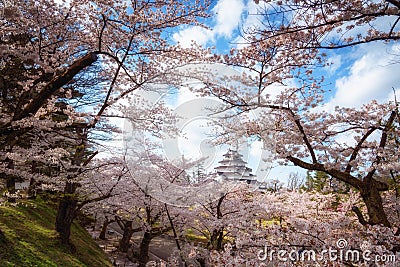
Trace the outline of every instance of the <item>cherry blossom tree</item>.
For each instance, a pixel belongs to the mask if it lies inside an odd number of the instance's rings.
[[[240,74],[226,75],[222,78],[210,78],[213,73],[201,78],[201,70],[197,76],[204,81],[204,87],[196,90],[205,95],[214,95],[226,103],[225,109],[236,111],[237,117],[231,116],[220,122],[226,125],[225,130],[238,136],[256,136],[267,143],[272,137],[276,142],[277,157],[285,164],[293,164],[308,170],[323,172],[359,190],[367,208],[368,217],[367,224],[391,226],[384,209],[380,192],[389,190],[388,183],[389,171],[398,169],[398,156],[392,149],[392,142],[389,136],[399,136],[398,102],[382,103],[372,101],[359,108],[337,107],[332,111],[325,109],[324,102],[327,90],[318,69],[327,64],[322,49],[332,47],[339,48],[362,43],[382,40],[393,41],[398,40],[398,1],[366,2],[359,1],[356,5],[338,1],[312,1],[266,1],[261,7],[260,14],[261,25],[244,29],[243,44],[238,48],[231,49],[230,54],[222,56],[220,62],[236,69]],[[369,30],[362,27],[375,22],[381,18],[385,18],[382,23],[376,23],[383,28]],[[346,38],[336,38],[335,31],[346,31]],[[251,113],[257,114],[257,119],[252,118]],[[357,31],[349,31],[356,27]],[[354,37],[355,32],[360,34]]]
[[[104,232],[110,223],[115,221],[122,231],[122,237],[119,242],[118,249],[122,252],[127,253],[129,259],[133,261],[138,262],[140,266],[145,266],[149,259],[150,245],[153,239],[164,234],[172,234],[175,239],[178,250],[181,249],[180,239],[182,231],[181,229],[185,219],[181,214],[181,208],[164,203],[156,198],[159,195],[153,195],[150,188],[161,179],[165,179],[171,183],[180,184],[188,183],[186,169],[196,165],[198,162],[192,162],[188,160],[183,163],[179,163],[173,164],[157,154],[155,154],[159,148],[152,140],[144,141],[141,138],[142,142],[135,145],[135,149],[130,152],[130,158],[123,161],[129,161],[129,174],[123,176],[119,181],[110,197],[89,205],[85,208],[86,212],[105,214],[100,216],[103,224],[102,227]],[[131,239],[135,232],[141,232],[141,238],[138,244],[132,244]],[[153,181],[151,184],[147,183],[140,183],[143,181]]]
[[[258,1],[255,3],[259,4],[262,18],[260,27],[253,25],[251,29],[246,29],[250,34],[259,34],[259,39],[254,41],[256,42],[268,39],[277,39],[286,38],[302,40],[296,48],[303,49],[311,49],[315,48],[322,49],[334,49],[352,46],[377,41],[396,41],[400,39],[399,32],[399,16],[400,2],[396,0],[366,1],[354,1],[351,3],[343,0],[335,1],[302,1],[288,0],[276,1],[264,0]]]
[[[67,214],[57,214],[56,223],[57,231],[64,236],[70,236],[70,230],[73,221],[83,209],[86,205],[104,200],[114,196],[114,195],[118,194],[117,188],[128,174],[128,171],[124,162],[118,158],[108,158],[106,159],[97,159],[92,161],[86,165],[82,166],[81,173],[76,178],[76,185],[75,193],[65,197],[69,197],[69,201],[73,202],[75,207],[74,209],[69,209]],[[65,182],[61,180],[56,185],[58,189],[62,192]]]
[[[217,201],[196,208],[193,210],[199,214],[195,217],[199,217],[197,225],[193,225],[193,229],[197,229],[198,232],[203,234],[208,239],[207,246],[210,250],[222,250],[225,242],[236,235],[238,231],[245,229],[247,224],[255,222],[258,218],[256,209],[257,205],[253,200],[252,193],[246,185],[239,185],[237,188],[221,196]],[[237,224],[237,218],[241,218],[240,224]]]
[[[199,245],[195,246],[191,245],[185,247],[188,262],[196,266],[235,266],[240,265],[261,266],[306,266],[319,264],[325,266],[355,266],[373,263],[375,255],[398,255],[398,245],[400,240],[396,233],[396,228],[388,228],[380,226],[362,225],[358,223],[357,218],[351,210],[353,206],[362,202],[358,193],[353,191],[348,194],[322,194],[315,192],[304,193],[293,191],[278,193],[265,193],[255,192],[251,194],[247,193],[239,197],[240,201],[233,206],[229,205],[228,210],[245,211],[223,221],[227,224],[230,238],[226,239],[223,249],[206,251]],[[396,261],[389,261],[374,262],[379,266],[395,266]],[[203,225],[203,230],[212,225],[216,225],[215,221],[209,220],[209,224]],[[393,196],[385,196],[385,202],[393,204],[391,201]],[[348,251],[354,253],[351,257],[339,256],[341,252],[343,256]],[[391,221],[397,224],[400,217],[391,217]],[[397,208],[387,206],[392,215]],[[202,212],[199,217],[207,217],[207,213]],[[367,257],[363,258],[362,253],[370,252]],[[336,251],[331,254],[326,253],[329,249]],[[200,264],[200,257],[204,260],[203,265]],[[200,219],[196,220],[204,222],[204,218]]]
[[[80,109],[81,113],[72,110],[68,114],[68,124],[80,121],[78,144],[73,151],[68,151],[70,169],[65,181],[64,195],[61,199],[57,219],[57,229],[64,244],[69,242],[69,231],[65,229],[70,226],[69,214],[74,214],[78,206],[73,196],[80,185],[77,180],[82,172],[83,166],[89,163],[94,154],[88,155],[90,132],[101,124],[108,108],[118,100],[150,81],[154,81],[168,70],[186,61],[197,60],[202,57],[202,53],[197,53],[170,44],[167,30],[186,24],[200,25],[198,18],[207,17],[208,2],[192,1],[178,1],[170,3],[162,1],[134,1],[130,3],[121,1],[70,1],[61,3],[58,1],[44,0],[42,1],[22,1],[13,7],[8,8],[1,19],[1,32],[0,36],[2,81],[2,109],[0,125],[1,141],[0,146],[3,178],[10,177],[12,171],[19,177],[22,169],[14,164],[15,152],[19,150],[21,136],[34,131],[41,131],[43,127],[52,128],[56,123],[44,115],[54,111],[58,97],[71,97],[71,92],[67,87],[74,83],[82,94],[84,86],[81,81],[92,82],[92,89],[98,93],[92,104]],[[59,158],[65,157],[66,153],[57,153]],[[90,72],[90,68],[96,67],[98,71]],[[43,161],[47,160],[44,153]]]
[[[134,214],[137,223],[143,232],[143,235],[139,245],[139,250],[137,254],[137,258],[140,266],[145,266],[149,259],[149,247],[151,242],[154,238],[171,232],[175,240],[175,243],[178,250],[182,250],[180,241],[183,230],[183,226],[188,219],[183,213],[189,207],[176,207],[156,199],[157,195],[151,195],[146,191],[148,184],[139,184],[136,190],[137,194],[134,201],[136,208]],[[172,184],[184,185],[188,185],[187,170],[196,165],[199,161],[192,161],[187,160],[173,164],[155,154],[147,154],[150,152],[146,150],[147,158],[150,156],[150,161],[153,163],[146,166],[141,166],[130,172],[134,176],[139,175],[143,177],[147,177],[151,180],[164,179],[168,181]]]

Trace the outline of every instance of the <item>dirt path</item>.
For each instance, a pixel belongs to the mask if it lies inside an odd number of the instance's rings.
[[[117,250],[118,243],[122,235],[118,226],[110,225],[106,240],[102,240],[98,239],[99,231],[93,231],[93,229],[87,229],[93,238],[98,244],[106,253],[115,266],[123,267],[133,267],[138,266],[138,264],[130,261],[127,256],[127,253],[122,253]],[[173,252],[176,247],[174,240],[170,238],[166,237],[158,237],[153,239],[150,245],[150,250],[149,257],[151,262],[148,263],[149,266],[163,266],[162,262],[163,263],[167,263],[166,262]],[[138,248],[141,240],[142,232],[137,232],[139,233],[135,233],[131,240],[134,249]]]

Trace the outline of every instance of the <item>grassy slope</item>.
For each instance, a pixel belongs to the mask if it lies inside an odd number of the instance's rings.
[[[10,206],[0,206],[0,229],[5,236],[0,237],[0,266],[16,266],[20,267],[31,266],[66,266],[70,267],[75,266],[93,266],[97,267],[112,266],[107,257],[97,245],[86,231],[78,225],[74,224],[71,235],[73,244],[76,248],[76,253],[71,253],[68,248],[61,246],[58,240],[54,227],[56,212],[54,208],[47,204],[42,200],[39,199],[34,201],[25,201],[21,203],[16,207]]]

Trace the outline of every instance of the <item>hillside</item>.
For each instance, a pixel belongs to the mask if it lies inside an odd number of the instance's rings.
[[[21,202],[16,206],[4,205],[0,205],[0,228],[2,232],[0,236],[0,266],[16,266],[20,267],[41,266],[66,266],[70,267],[75,266],[112,266],[107,257],[84,229],[77,224],[74,224],[71,235],[73,244],[76,248],[76,252],[72,253],[69,249],[60,245],[54,227],[56,212],[55,208],[48,204],[43,200],[39,198],[36,200],[28,200]]]

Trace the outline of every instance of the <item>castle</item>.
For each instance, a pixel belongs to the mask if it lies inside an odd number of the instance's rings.
[[[242,159],[242,155],[236,150],[229,149],[228,152],[223,155],[224,159],[219,162],[219,166],[214,168],[217,175],[222,178],[227,180],[236,181],[243,181],[254,185],[257,181],[256,176],[251,173],[252,169],[246,166],[247,163]]]

